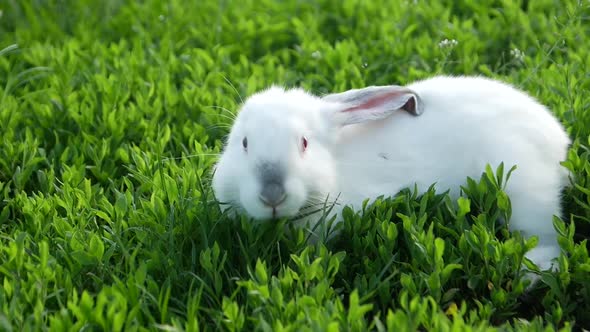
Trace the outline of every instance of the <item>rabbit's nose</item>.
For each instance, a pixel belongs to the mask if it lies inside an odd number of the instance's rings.
[[[259,199],[266,205],[270,207],[276,207],[286,200],[286,195],[285,190],[283,185],[275,182],[265,184],[262,191],[259,195]]]

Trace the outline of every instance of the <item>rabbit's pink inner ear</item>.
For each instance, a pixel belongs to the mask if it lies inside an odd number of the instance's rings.
[[[352,112],[360,110],[372,109],[380,105],[385,103],[392,98],[395,98],[402,94],[398,91],[392,91],[394,92],[389,92],[370,99],[367,101],[359,105],[343,110],[343,112]],[[412,99],[414,98],[409,98]]]
[[[392,91],[377,95],[358,105],[342,110],[342,112],[354,112],[363,110],[371,112],[374,111],[382,112],[400,109],[404,110],[413,115],[417,116],[422,114],[423,110],[421,103],[418,102],[418,97],[412,92],[408,90],[401,90],[397,91]]]

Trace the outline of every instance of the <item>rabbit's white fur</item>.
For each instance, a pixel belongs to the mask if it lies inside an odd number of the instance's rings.
[[[565,159],[570,140],[559,122],[546,108],[527,95],[506,84],[480,77],[453,77],[439,76],[383,93],[374,91],[369,88],[320,97],[309,94],[300,89],[286,90],[274,87],[251,96],[244,104],[236,119],[214,174],[213,187],[218,200],[227,203],[258,219],[295,215],[304,207],[312,203],[338,197],[338,204],[334,210],[338,215],[344,205],[351,205],[358,210],[365,199],[383,195],[392,196],[404,188],[416,185],[423,191],[435,182],[437,190],[449,190],[455,198],[467,177],[479,178],[487,163],[494,167],[503,162],[507,168],[517,164],[517,170],[512,174],[506,189],[512,203],[511,227],[527,236],[538,235],[540,244],[526,255],[542,269],[551,268],[551,259],[560,255],[552,222],[552,215],[561,215],[560,193],[567,180],[567,171],[559,163]],[[274,208],[265,205],[258,196],[266,183],[263,164],[271,162],[284,185],[286,200]],[[416,116],[399,108],[405,105],[422,115]],[[304,136],[309,143],[304,152],[301,140]],[[247,150],[243,146],[243,137],[247,137]],[[413,97],[414,104],[404,104]]]

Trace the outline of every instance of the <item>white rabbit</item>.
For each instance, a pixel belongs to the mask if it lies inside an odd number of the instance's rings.
[[[438,76],[411,84],[405,87],[395,86],[370,87],[319,97],[298,89],[271,88],[253,95],[246,100],[236,118],[221,156],[215,168],[213,187],[217,199],[259,220],[297,215],[302,209],[327,197],[338,199],[333,211],[339,215],[343,206],[349,205],[358,210],[363,201],[383,195],[391,197],[404,188],[416,186],[423,191],[435,182],[437,191],[448,190],[456,198],[467,177],[479,178],[487,163],[494,167],[504,161],[505,167],[517,166],[507,185],[506,191],[512,202],[511,227],[527,236],[538,235],[540,244],[526,255],[542,269],[548,269],[560,252],[552,222],[552,215],[561,215],[560,193],[568,178],[568,173],[559,163],[565,159],[570,140],[561,125],[547,109],[529,96],[508,85],[487,78]]]

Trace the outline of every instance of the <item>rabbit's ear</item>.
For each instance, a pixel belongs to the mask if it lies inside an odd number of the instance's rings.
[[[394,112],[400,110],[404,110],[415,116],[423,114],[423,106],[419,97],[415,92],[407,88],[399,86],[374,86],[366,88],[349,90],[345,92],[327,95],[321,99],[338,104],[340,105],[333,111],[332,120],[341,126],[369,121],[384,119]]]

